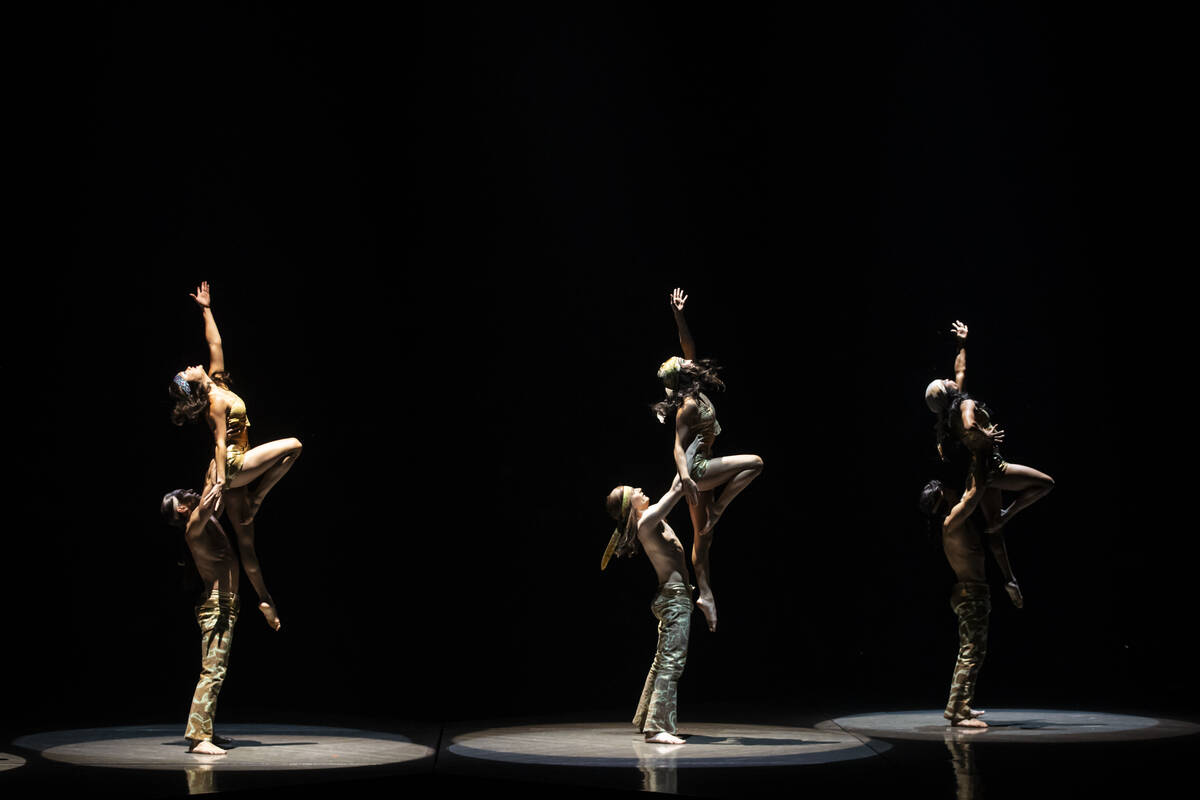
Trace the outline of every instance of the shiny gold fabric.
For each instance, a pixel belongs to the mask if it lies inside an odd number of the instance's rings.
[[[236,394],[229,392],[233,399],[226,412],[226,484],[230,483],[233,479],[242,469],[245,453],[250,449],[248,430],[250,425],[244,401]]]

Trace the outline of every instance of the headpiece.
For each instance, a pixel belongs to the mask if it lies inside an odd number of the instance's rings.
[[[631,489],[628,485],[623,487],[618,520],[618,526],[614,529],[602,558],[601,569],[604,570],[615,553],[618,557],[628,554],[630,538],[629,533],[630,527],[629,522],[631,495]]]
[[[677,388],[679,375],[682,367],[682,359],[677,356],[673,356],[662,363],[658,370],[657,375],[663,382],[669,393]]]
[[[173,380],[176,386],[186,395],[191,396],[191,387],[189,382],[183,377],[182,373],[177,373]]]
[[[941,414],[945,412],[949,402],[945,386],[942,380],[936,379],[927,386],[925,393],[925,401],[930,411],[936,414]]]

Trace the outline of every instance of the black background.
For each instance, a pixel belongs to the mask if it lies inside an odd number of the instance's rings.
[[[1159,158],[1147,96],[1127,65],[1151,46],[1094,13],[926,4],[832,12],[600,4],[557,9],[419,8],[403,13],[273,7],[121,5],[39,23],[47,44],[27,66],[34,111],[23,120],[39,244],[10,286],[10,491],[10,623],[3,733],[184,719],[195,676],[196,637],[175,533],[157,517],[163,491],[200,484],[212,443],[205,428],[171,426],[166,387],[175,370],[206,359],[200,315],[186,293],[208,279],[236,388],[248,404],[254,442],[298,435],[305,453],[268,499],[258,521],[259,552],[285,627],[272,634],[247,603],[221,704],[222,720],[441,720],[576,712],[631,713],[654,647],[653,574],[644,559],[595,569],[611,528],[602,501],[613,485],[631,482],[656,497],[669,486],[671,430],[653,420],[657,364],[678,349],[666,295],[680,284],[700,353],[726,365],[718,453],[760,453],[767,468],[721,521],[712,558],[721,629],[711,636],[696,617],[680,704],[741,703],[786,710],[938,707],[944,700],[956,638],[946,599],[953,577],[914,506],[918,489],[937,469],[923,387],[952,368],[951,320],[970,323],[970,391],[990,402],[1008,433],[1006,457],[1051,472],[1058,488],[1012,525],[1008,544],[1028,605],[1011,609],[995,579],[991,654],[980,691],[987,704],[1195,712],[1188,671],[1191,533],[1172,520],[1191,505],[1174,438],[1191,426],[1168,348],[1181,325],[1158,258],[1129,258],[1129,242],[1146,240]],[[669,519],[690,545],[688,513],[680,506]]]

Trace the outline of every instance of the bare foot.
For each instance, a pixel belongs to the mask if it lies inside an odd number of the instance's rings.
[[[988,713],[984,710],[969,709],[969,713],[972,718],[980,717]]]
[[[969,718],[958,720],[951,720],[949,724],[953,727],[978,728],[987,728],[988,724],[982,720],[975,717],[969,717]]]
[[[208,755],[223,755],[227,752],[208,740],[189,740],[193,742],[187,752]]]
[[[696,606],[701,610],[707,622],[710,632],[715,632],[717,625],[717,612],[714,599],[711,591],[701,591],[700,595],[696,602]]]
[[[1023,596],[1020,588],[1015,580],[1006,583],[1005,588],[1009,596],[1015,607],[1019,608],[1023,608]]]
[[[659,732],[652,735],[647,733],[644,740],[649,743],[674,744],[684,744],[685,740],[679,737],[666,732]]]
[[[268,626],[278,632],[281,628],[281,622],[273,605],[268,602],[261,602],[258,606],[266,619]]]

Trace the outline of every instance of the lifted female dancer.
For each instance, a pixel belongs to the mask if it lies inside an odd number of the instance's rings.
[[[178,425],[204,418],[213,433],[215,442],[214,457],[208,468],[202,498],[214,495],[216,507],[223,501],[237,537],[244,571],[258,594],[260,608],[269,626],[278,631],[282,625],[267,587],[255,551],[255,533],[253,521],[266,495],[292,466],[303,448],[297,438],[278,440],[250,448],[248,432],[250,424],[244,402],[231,389],[231,379],[225,368],[222,341],[212,313],[210,290],[207,282],[202,282],[192,297],[202,310],[211,363],[207,372],[200,366],[191,366],[176,374],[170,388],[175,403],[171,420]],[[257,485],[250,491],[249,484],[257,479]]]
[[[1004,432],[992,423],[988,409],[965,393],[967,325],[957,320],[951,329],[958,343],[954,379],[936,379],[928,385],[925,396],[928,409],[938,416],[937,428],[938,450],[942,458],[952,464],[964,462],[967,471],[964,498],[970,497],[968,503],[954,505],[965,520],[981,502],[988,533],[999,530],[1019,512],[1050,492],[1055,483],[1050,476],[1030,467],[1007,462],[1001,457],[998,445],[1004,441]],[[1008,507],[1001,507],[1001,490],[1018,493]],[[955,524],[961,520],[953,519],[948,523]]]
[[[683,357],[672,357],[661,365],[657,375],[664,381],[667,398],[654,406],[659,421],[664,422],[673,411],[675,418],[674,462],[688,500],[694,532],[692,556],[699,592],[696,604],[705,616],[710,631],[716,631],[717,611],[709,576],[709,555],[714,527],[729,504],[763,470],[763,459],[756,455],[712,457],[713,445],[721,430],[712,404],[704,390],[724,389],[724,384],[717,375],[718,367],[711,360],[696,360],[695,344],[683,314],[687,296],[677,287],[668,297],[677,326]],[[714,499],[714,490],[723,486],[720,496]]]

